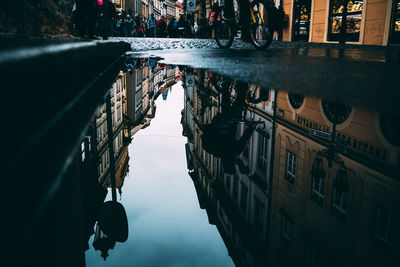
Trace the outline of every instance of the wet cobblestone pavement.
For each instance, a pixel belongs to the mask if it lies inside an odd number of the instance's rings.
[[[122,40],[130,43],[133,51],[142,51],[166,49],[219,49],[219,48],[214,39],[190,39],[168,38],[138,38],[116,37],[112,37],[111,40]],[[341,45],[334,43],[319,43],[299,42],[295,42],[273,41],[268,49],[281,48],[336,48],[344,48],[349,49],[374,51],[376,52],[383,51],[400,52],[400,47],[394,46],[389,47],[375,46],[355,45],[351,44]],[[253,49],[253,46],[249,43],[244,42],[236,37],[231,49]]]
[[[168,38],[112,38],[115,39],[122,40],[131,43],[133,51],[145,51],[149,50],[172,49],[217,49],[219,48],[214,39],[190,39]],[[252,48],[251,44],[246,43],[240,40],[235,40],[233,44],[232,48]]]
[[[255,50],[251,45],[235,39],[232,49],[219,49],[215,40],[193,39],[165,39],[143,38],[116,38],[114,39],[130,42],[133,51],[128,53],[129,57],[138,58],[159,58],[161,63],[186,66],[211,70],[222,75],[272,88],[294,92],[305,91],[310,95],[327,98],[338,101],[344,101],[350,105],[358,104],[362,97],[364,105],[371,106],[387,107],[388,101],[392,102],[399,97],[396,91],[389,89],[400,82],[396,70],[400,60],[398,48],[392,47],[386,48],[366,47],[351,45],[342,50],[338,44],[295,43],[283,42],[275,42],[265,51]],[[348,94],[348,88],[352,88],[352,95]],[[382,84],[388,84],[387,88],[382,88]]]

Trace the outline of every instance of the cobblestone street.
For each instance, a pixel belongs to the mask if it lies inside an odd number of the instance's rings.
[[[360,101],[370,106],[387,107],[387,103],[393,101],[399,97],[398,92],[391,89],[400,82],[396,71],[400,61],[400,50],[395,47],[367,47],[347,45],[343,48],[336,44],[327,44],[284,42],[273,42],[269,48],[264,51],[255,50],[251,45],[239,40],[235,40],[231,49],[219,49],[215,40],[193,39],[165,39],[143,38],[113,38],[131,43],[132,51],[129,53],[130,57],[148,58],[152,57],[159,58],[161,63],[189,66],[195,68],[208,69],[226,76],[276,89],[296,92],[301,91],[307,94],[339,101],[343,101],[349,105],[353,105]],[[387,84],[386,88],[381,88],[381,84]],[[347,94],[350,87],[353,94]]]

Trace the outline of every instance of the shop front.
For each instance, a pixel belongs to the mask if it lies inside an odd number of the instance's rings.
[[[293,11],[293,35],[292,40],[295,41],[302,41],[309,42],[310,28],[311,5],[311,0],[294,0]]]
[[[360,42],[360,36],[362,16],[363,6],[363,0],[331,0],[329,8],[328,33],[328,41],[335,41],[356,42]],[[346,33],[345,36],[342,32],[342,22],[346,20]]]
[[[390,32],[390,43],[395,44],[399,44],[400,42],[400,0],[393,0],[392,17],[391,27]]]

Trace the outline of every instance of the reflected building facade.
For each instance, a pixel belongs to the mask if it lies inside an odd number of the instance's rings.
[[[252,85],[247,85],[247,92],[263,92],[264,96],[260,102],[247,104],[247,120],[264,122],[264,127],[257,127],[236,159],[233,172],[225,170],[221,157],[207,152],[203,143],[205,125],[212,123],[217,114],[221,113],[222,102],[220,81],[221,77],[203,70],[193,70],[188,68],[184,70],[183,84],[185,92],[182,119],[183,134],[187,137],[186,152],[189,173],[194,183],[201,208],[207,211],[210,224],[216,225],[236,266],[396,266],[400,261],[398,253],[400,237],[399,228],[400,211],[397,207],[400,202],[399,177],[399,133],[398,128],[391,116],[359,108],[346,106],[315,98],[264,89],[259,91],[251,89]],[[249,126],[239,122],[236,126],[236,138],[243,136]],[[237,91],[230,96],[233,103]]]
[[[83,232],[83,251],[89,249],[88,241],[91,235],[95,234],[94,227],[99,216],[97,212],[105,200],[107,193],[107,187],[111,187],[111,182],[114,174],[116,188],[121,196],[125,178],[129,170],[129,156],[128,147],[132,140],[133,135],[150,124],[151,119],[154,118],[156,109],[155,100],[161,94],[160,89],[167,85],[172,86],[175,82],[175,68],[167,68],[149,64],[147,60],[135,60],[126,64],[127,71],[121,71],[105,97],[105,102],[98,107],[80,144],[80,148],[75,161],[81,161],[80,165],[75,165],[79,174],[82,186]],[[102,256],[107,258],[107,250],[114,247],[114,245],[108,248],[102,249]],[[95,240],[105,233],[96,234]],[[110,131],[113,139],[110,143]],[[111,165],[114,161],[113,171]]]
[[[306,266],[390,266],[399,261],[398,251],[399,243],[399,211],[397,207],[400,199],[399,188],[399,171],[398,144],[391,143],[396,125],[390,125],[384,114],[353,107],[349,107],[315,98],[280,92],[277,101],[278,115],[276,127],[276,135],[273,194],[271,215],[270,263],[275,266],[290,266],[301,263]]]
[[[270,179],[271,167],[268,161],[272,152],[272,122],[275,94],[273,90],[259,89],[259,94],[262,90],[269,98],[259,103],[250,105],[253,110],[248,114],[252,121],[262,121],[265,127],[258,127],[249,137],[234,163],[234,171],[226,173],[221,158],[209,153],[204,149],[203,138],[203,126],[212,123],[214,117],[221,112],[221,105],[222,97],[217,85],[220,77],[210,72],[199,70],[187,70],[184,77],[185,103],[182,113],[182,124],[184,133],[188,138],[186,149],[189,172],[194,182],[199,199],[200,207],[207,210],[210,223],[216,225],[228,249],[230,255],[237,266],[263,266],[266,262],[267,236],[269,209],[271,195],[270,188]],[[235,127],[235,135],[237,139],[244,135],[248,127],[245,123],[238,123]]]
[[[126,78],[125,74],[121,71],[105,97],[105,102],[98,107],[92,120],[81,143],[78,157],[81,163],[79,169],[82,192],[82,200],[84,237],[83,240],[85,250],[89,249],[88,242],[91,235],[94,234],[94,227],[98,217],[97,211],[104,201],[107,194],[107,187],[111,187],[112,174],[115,178],[116,187],[121,195],[125,178],[129,170],[129,161],[128,146],[131,140],[129,133],[127,129],[128,126],[125,119],[127,112],[127,95]],[[111,170],[111,162],[114,162],[113,173]],[[106,112],[109,104],[111,113]],[[109,133],[111,132],[112,140],[111,142]],[[108,124],[108,119],[111,124]]]

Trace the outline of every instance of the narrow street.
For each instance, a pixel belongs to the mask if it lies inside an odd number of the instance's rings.
[[[253,83],[278,90],[301,93],[340,101],[350,105],[363,103],[368,107],[378,107],[384,109],[396,104],[400,94],[399,90],[394,90],[400,83],[400,78],[397,74],[400,64],[400,48],[360,48],[356,46],[351,46],[343,49],[335,45],[275,42],[265,51],[255,50],[251,45],[236,39],[231,49],[219,49],[215,40],[191,39],[184,39],[120,38],[115,39],[130,42],[133,51],[127,55],[140,58],[159,58],[161,63],[187,66],[209,70],[231,78]]]

